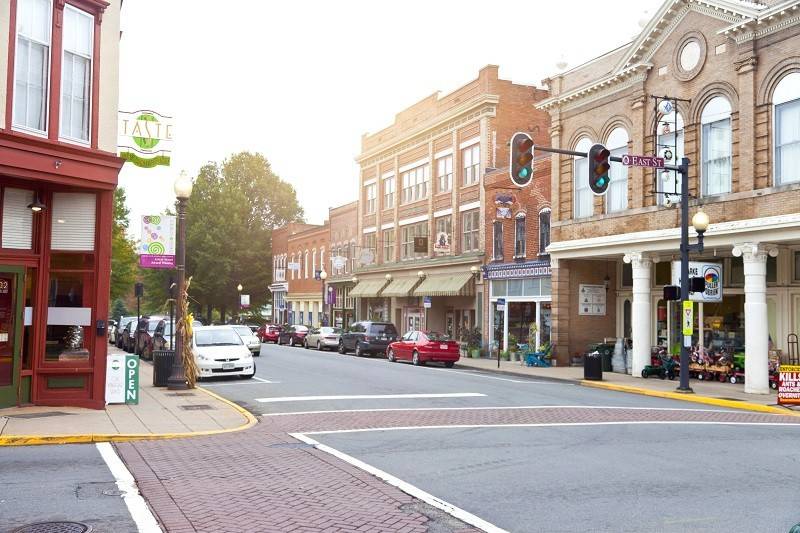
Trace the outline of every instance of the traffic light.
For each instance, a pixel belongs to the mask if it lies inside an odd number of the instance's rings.
[[[690,277],[690,282],[689,291],[695,293],[703,293],[706,289],[706,285],[705,278],[701,277]]]
[[[592,191],[595,195],[604,195],[607,191],[610,181],[609,173],[610,167],[609,161],[610,153],[602,144],[594,144],[590,149],[588,154],[589,180],[589,184]]]
[[[532,167],[534,143],[529,135],[521,132],[517,132],[512,136],[510,156],[510,176],[514,184],[520,187],[524,187],[530,183],[533,173]]]

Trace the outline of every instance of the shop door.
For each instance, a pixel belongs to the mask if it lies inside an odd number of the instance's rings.
[[[423,326],[424,318],[424,309],[415,308],[411,308],[406,310],[406,318],[404,322],[405,326],[405,332],[412,331],[416,331],[420,330]]]
[[[0,408],[16,405],[20,366],[22,317],[22,268],[0,266]]]

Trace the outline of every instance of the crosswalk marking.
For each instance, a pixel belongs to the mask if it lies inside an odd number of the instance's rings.
[[[375,395],[358,395],[304,396],[279,397],[267,398],[257,398],[256,402],[267,403],[306,401],[335,400],[351,400],[374,399],[416,399],[439,398],[483,397],[487,395],[480,393],[432,393],[430,394],[397,394]]]

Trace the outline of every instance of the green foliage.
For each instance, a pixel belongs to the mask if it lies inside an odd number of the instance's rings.
[[[187,208],[187,273],[193,277],[192,297],[203,306],[226,307],[229,313],[238,311],[238,297],[237,284],[243,284],[243,294],[249,294],[253,308],[260,308],[267,300],[267,287],[271,281],[271,230],[293,221],[301,221],[303,216],[294,188],[276,175],[265,157],[259,153],[242,152],[232,156],[221,163],[208,163],[199,170]]]
[[[461,328],[459,332],[459,337],[460,341],[466,344],[469,349],[481,348],[482,342],[482,334],[480,328]]]
[[[114,300],[110,313],[110,318],[118,321],[121,316],[126,316],[130,315],[130,313],[126,306],[124,302],[120,297]]]
[[[126,233],[129,226],[129,211],[126,205],[126,197],[124,189],[116,188],[114,195],[114,203],[112,233],[112,247],[110,293],[111,302],[124,297],[132,292],[137,268],[137,259],[134,244],[128,237]]]

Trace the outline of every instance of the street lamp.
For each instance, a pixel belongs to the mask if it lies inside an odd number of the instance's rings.
[[[186,381],[183,362],[183,333],[185,325],[183,323],[184,316],[185,280],[185,230],[186,204],[191,195],[193,185],[192,180],[182,171],[174,183],[174,190],[177,200],[177,255],[176,260],[177,282],[177,290],[176,321],[178,325],[175,337],[175,348],[171,373],[168,379],[168,390],[180,390],[188,388]]]
[[[241,316],[242,306],[241,293],[243,289],[243,287],[241,283],[240,282],[237,286],[238,301],[237,310],[238,308],[237,318],[237,322],[241,323]]]
[[[326,284],[325,282],[328,276],[327,272],[324,270],[320,270],[319,277],[321,281],[322,289],[321,312],[320,323],[320,327],[326,325],[324,322],[325,316],[326,294]]]

